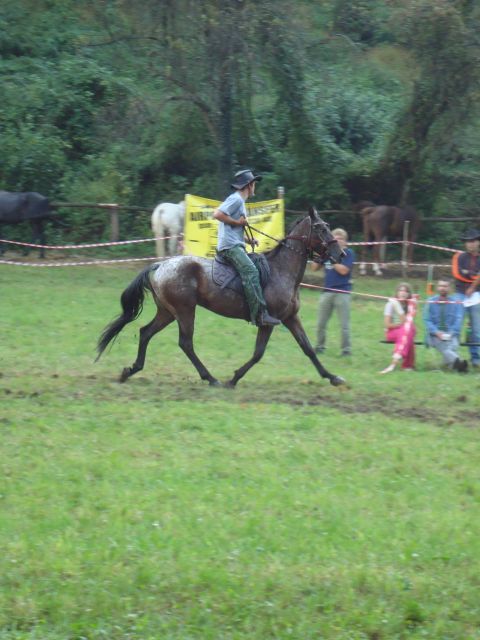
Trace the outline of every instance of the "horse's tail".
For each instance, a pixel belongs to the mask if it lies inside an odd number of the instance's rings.
[[[152,271],[156,269],[158,265],[149,265],[139,274],[123,292],[121,296],[121,304],[123,312],[106,327],[102,333],[97,344],[97,350],[98,354],[96,361],[98,360],[105,349],[112,340],[115,340],[118,335],[126,325],[136,319],[142,312],[146,289],[151,291],[149,276]]]

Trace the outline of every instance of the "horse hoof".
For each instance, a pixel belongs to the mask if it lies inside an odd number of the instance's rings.
[[[346,384],[346,380],[343,378],[339,376],[334,376],[330,381],[331,385],[336,386],[341,386]]]
[[[236,383],[231,380],[227,382],[226,382],[224,386],[227,388],[232,389],[234,389],[236,387]]]
[[[221,387],[222,385],[222,383],[215,379],[209,381],[209,385],[213,387]]]
[[[131,375],[131,368],[127,367],[125,368],[124,368],[119,378],[119,381],[120,383],[124,383]]]

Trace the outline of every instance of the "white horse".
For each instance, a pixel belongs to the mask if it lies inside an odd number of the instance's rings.
[[[164,257],[166,254],[172,256],[178,254],[179,241],[179,237],[183,232],[185,212],[185,200],[177,204],[171,203],[162,203],[156,206],[152,214],[151,221],[152,230],[156,239],[156,251],[157,257]]]

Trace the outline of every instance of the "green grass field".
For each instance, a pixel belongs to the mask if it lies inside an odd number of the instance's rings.
[[[0,482],[0,640],[123,640],[406,639],[421,638],[461,640],[480,639],[480,553],[479,408],[480,374],[457,375],[440,369],[438,354],[419,346],[416,371],[377,375],[390,360],[391,346],[381,344],[383,302],[353,298],[353,358],[339,358],[338,324],[331,320],[325,366],[349,381],[344,392],[322,380],[286,330],[276,329],[263,360],[232,390],[207,386],[177,346],[177,328],[171,326],[151,341],[145,369],[122,386],[116,380],[122,368],[135,359],[138,328],[153,317],[153,304],[148,303],[140,320],[127,327],[111,350],[95,365],[95,343],[103,327],[119,312],[119,295],[140,267],[23,268],[1,265]],[[213,374],[225,381],[252,353],[256,330],[245,323],[198,311],[195,347]],[[314,339],[318,292],[303,289],[301,316],[308,334]],[[397,281],[356,278],[355,290],[391,295]],[[415,281],[416,289],[423,293],[424,281]]]

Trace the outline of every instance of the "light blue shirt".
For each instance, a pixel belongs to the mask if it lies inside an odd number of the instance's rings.
[[[231,226],[219,221],[219,225],[217,247],[218,252],[236,246],[241,246],[245,247],[244,236],[244,227],[240,226]],[[244,200],[236,190],[218,207],[222,212],[234,219],[238,220],[243,216],[247,219],[247,212]]]

